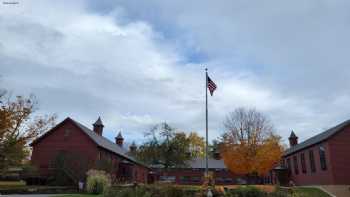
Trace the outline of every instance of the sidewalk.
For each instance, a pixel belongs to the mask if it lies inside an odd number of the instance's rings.
[[[337,197],[350,197],[350,185],[324,185],[319,187],[327,191]]]

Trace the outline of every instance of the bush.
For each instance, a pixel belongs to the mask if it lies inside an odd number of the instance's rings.
[[[88,193],[95,194],[102,194],[111,184],[111,180],[108,174],[107,174],[103,171],[93,170],[89,170],[87,173],[88,178],[87,176],[86,188]]]
[[[126,188],[119,190],[112,190],[104,194],[105,197],[152,197],[151,193],[148,191],[143,187],[137,187],[133,188]]]
[[[276,191],[274,192],[269,194],[268,197],[288,197],[288,194],[286,192],[280,191]]]
[[[187,190],[182,187],[173,186],[169,185],[161,185],[163,186],[155,185],[146,185],[148,186],[127,187],[111,187],[105,190],[104,195],[104,197],[193,197],[197,191],[193,190]]]
[[[258,188],[251,186],[246,186],[244,187],[240,187],[236,189],[230,190],[229,195],[227,196],[242,197],[267,197],[268,195],[267,193],[263,191],[258,189]]]
[[[136,187],[130,188],[132,187],[124,188],[118,188],[110,187],[104,191],[104,197],[152,197],[151,192],[149,191],[144,187]]]
[[[185,193],[183,189],[178,187],[170,186],[166,186],[164,187],[160,190],[160,194],[159,197],[184,197],[185,195]]]

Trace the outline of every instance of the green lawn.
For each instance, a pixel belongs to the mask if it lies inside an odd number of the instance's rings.
[[[24,181],[0,181],[0,187],[4,186],[5,187],[14,186],[12,187],[20,186],[24,186],[26,185]]]
[[[295,188],[294,191],[299,195],[305,197],[331,197],[328,194],[317,188],[307,188],[297,187],[299,188]]]
[[[53,197],[102,197],[102,195],[98,195],[84,194],[69,194],[65,195],[58,195]]]

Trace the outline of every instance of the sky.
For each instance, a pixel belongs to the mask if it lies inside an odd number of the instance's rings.
[[[62,1],[0,0],[0,86],[18,95],[36,94],[39,104],[38,114],[58,114],[58,122],[69,116],[91,128],[94,121],[100,116],[105,126],[104,136],[112,140],[120,130],[126,141],[140,143],[145,140],[144,133],[154,124],[165,121],[180,131],[195,131],[205,137],[205,68],[209,69],[209,75],[218,87],[213,96],[209,98],[209,137],[214,140],[225,131],[223,124],[226,115],[238,107],[255,108],[265,114],[275,126],[276,131],[285,141],[293,129],[301,141],[350,118],[349,78],[350,74],[349,60],[350,42],[350,0],[266,1],[224,0],[220,1],[200,0],[187,1],[183,0],[171,1],[158,0],[140,1],[136,0]]]

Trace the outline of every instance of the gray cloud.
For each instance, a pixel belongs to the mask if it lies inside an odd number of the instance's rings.
[[[21,2],[17,8],[1,7],[6,10],[0,14],[0,69],[3,85],[19,93],[27,93],[32,92],[37,95],[41,104],[41,111],[46,113],[57,112],[61,119],[68,115],[88,125],[101,115],[106,125],[106,135],[111,138],[122,128],[127,138],[142,140],[144,131],[152,124],[166,120],[182,130],[195,130],[204,133],[204,79],[203,66],[198,61],[209,67],[211,75],[219,87],[214,97],[210,97],[210,137],[215,138],[223,131],[222,122],[226,113],[238,106],[255,107],[269,115],[276,127],[277,131],[286,138],[292,128],[304,139],[349,117],[348,97],[349,87],[347,81],[349,74],[347,55],[349,48],[349,4],[345,1],[311,1],[303,2],[257,1],[253,4],[245,1],[222,1],[218,2],[206,1],[176,1],[172,2],[156,1],[141,2],[137,1],[117,2],[111,1],[73,2],[53,2]]]

